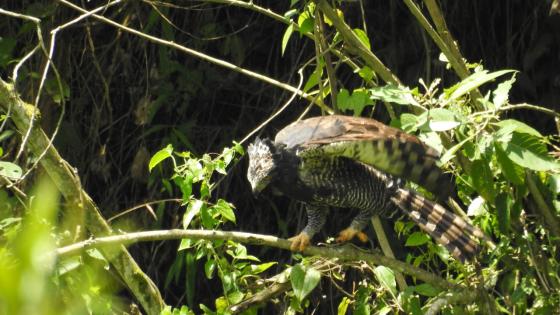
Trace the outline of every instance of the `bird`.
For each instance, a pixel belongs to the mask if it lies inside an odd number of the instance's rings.
[[[302,231],[291,239],[290,250],[303,251],[310,244],[311,238],[325,225],[330,207],[358,209],[358,213],[347,228],[341,230],[335,241],[343,243],[356,237],[363,241],[368,239],[362,231],[373,215],[389,215],[400,210],[410,217],[419,227],[447,249],[451,255],[462,262],[473,258],[480,250],[480,240],[485,239],[483,232],[437,202],[429,199],[416,192],[405,187],[406,181],[414,182],[431,192],[440,200],[450,197],[453,190],[450,179],[437,164],[439,152],[422,142],[415,136],[370,118],[335,115],[314,117],[294,122],[279,131],[273,140],[258,137],[246,148],[249,159],[247,175],[253,194],[257,195],[267,188],[305,204],[308,222]]]

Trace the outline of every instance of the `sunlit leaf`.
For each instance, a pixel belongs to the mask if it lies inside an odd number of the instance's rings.
[[[173,148],[171,144],[169,144],[163,149],[162,149],[155,154],[154,155],[150,160],[149,165],[149,169],[150,171],[161,162],[166,159],[172,156]]]
[[[305,12],[299,15],[298,20],[298,30],[300,34],[301,35],[305,35],[303,34],[310,33],[313,29],[314,24],[314,20],[313,18],[309,13],[308,11]]]
[[[193,218],[200,213],[200,211],[204,205],[203,201],[196,199],[192,199],[194,200],[189,201],[185,215],[183,217],[183,228],[186,229],[188,228]]]
[[[480,195],[473,200],[472,201],[468,207],[467,211],[467,215],[470,216],[477,216],[481,215],[486,212],[485,211],[484,207],[485,201]]]
[[[337,310],[337,315],[343,315],[347,314],[347,310],[350,303],[350,299],[346,298],[348,297],[343,297],[342,301],[339,304]]]
[[[515,75],[513,75],[511,79],[503,82],[499,84],[497,88],[493,91],[493,101],[495,108],[499,108],[508,102],[509,98],[509,93],[511,89],[513,84],[516,80]]]
[[[452,87],[445,91],[446,94],[450,100],[455,100],[463,96],[473,90],[484,84],[489,82],[505,74],[514,72],[514,70],[502,70],[490,73],[486,70],[482,70],[474,73]]]
[[[222,199],[219,199],[214,208],[227,220],[235,223],[236,221],[235,212],[234,214],[233,208],[234,206],[230,203],[229,203]]]
[[[395,294],[396,294],[397,290],[396,289],[396,282],[394,273],[390,268],[383,266],[377,266],[374,270],[375,275],[382,285],[388,289]]]
[[[252,274],[258,274],[265,271],[271,267],[277,264],[277,262],[268,262],[266,263],[265,263],[257,265],[252,265],[250,266]]]
[[[513,132],[510,140],[506,142],[501,143],[502,148],[509,159],[519,165],[526,168],[537,171],[546,171],[560,168],[560,164],[549,155],[545,145],[539,141],[540,140],[531,134],[525,133]]]
[[[369,67],[367,66],[362,66],[358,71],[359,76],[366,81],[371,81],[375,75],[374,71]]]
[[[303,88],[303,91],[306,92],[310,90],[312,88],[316,86],[319,82],[321,78],[323,71],[322,72],[322,67],[317,67],[313,73],[310,76],[305,84]]]
[[[462,123],[457,119],[456,115],[452,111],[442,108],[436,108],[425,112],[417,119],[420,120],[425,116],[430,130],[438,132],[445,131],[453,129]]]
[[[360,40],[368,49],[369,50],[371,50],[371,46],[369,38],[365,32],[361,29],[356,29],[353,29],[353,31]]]
[[[4,161],[0,161],[0,176],[1,176],[16,180],[21,178],[23,172],[22,171],[21,167],[20,167],[16,164],[9,162]]]
[[[299,264],[292,267],[290,277],[292,288],[297,299],[301,301],[316,287],[320,280],[321,276],[320,272],[311,267],[305,269]]]
[[[411,246],[409,247],[415,246],[419,246],[424,244],[428,242],[429,238],[425,233],[421,232],[415,232],[408,236],[408,237],[406,241],[405,246]]]
[[[410,89],[406,87],[399,86],[391,84],[388,85],[376,87],[369,89],[370,96],[373,100],[377,100],[404,105],[419,105],[418,103],[414,98]]]
[[[365,89],[355,89],[352,93],[352,95],[350,95],[348,90],[344,89],[341,89],[337,96],[337,105],[339,109],[343,110],[352,110],[355,115],[359,115],[367,105],[372,105],[373,103]]]
[[[214,275],[214,271],[216,270],[217,265],[215,260],[213,259],[208,259],[205,263],[204,268],[205,274],[207,278],[208,279],[212,279]]]
[[[495,133],[495,137],[500,141],[509,141],[513,132],[526,133],[540,138],[542,135],[538,131],[526,124],[517,120],[513,119],[507,119],[499,122],[495,124],[497,126],[501,128]]]
[[[283,35],[282,39],[281,50],[281,55],[283,56],[288,43],[290,38],[293,33],[294,29],[293,30],[293,25],[290,23]]]

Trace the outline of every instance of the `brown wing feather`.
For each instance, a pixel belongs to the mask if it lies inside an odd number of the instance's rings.
[[[417,137],[369,118],[333,115],[316,117],[295,122],[282,129],[276,136],[275,142],[283,144],[290,148],[296,148],[304,155],[321,155],[344,156],[358,160],[393,175],[418,183],[444,199],[451,193],[448,177],[437,167],[436,162],[439,158],[439,152],[421,142]]]

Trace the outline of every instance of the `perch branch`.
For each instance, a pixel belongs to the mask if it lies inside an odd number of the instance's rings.
[[[57,249],[54,254],[61,256],[69,255],[78,253],[83,250],[90,248],[105,247],[109,245],[128,244],[139,242],[161,240],[191,239],[196,240],[202,239],[207,240],[228,240],[255,245],[274,247],[289,250],[291,242],[287,240],[273,236],[248,233],[244,232],[214,231],[216,230],[187,230],[173,229],[171,230],[161,230],[138,232],[95,238],[87,240]],[[325,258],[336,259],[343,262],[354,261],[364,261],[376,265],[383,265],[401,273],[409,275],[443,289],[452,289],[461,287],[425,270],[383,255],[372,252],[366,251],[350,246],[325,247],[309,246],[302,254],[309,255],[320,256]]]

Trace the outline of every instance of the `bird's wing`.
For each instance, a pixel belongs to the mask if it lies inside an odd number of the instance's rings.
[[[284,145],[289,149],[295,149],[300,157],[343,156],[365,163],[390,174],[417,183],[441,197],[446,198],[450,193],[452,188],[448,178],[436,164],[439,154],[436,150],[424,144],[416,137],[372,119],[367,118],[333,115],[311,118],[295,122],[280,130],[276,136],[275,143]]]

